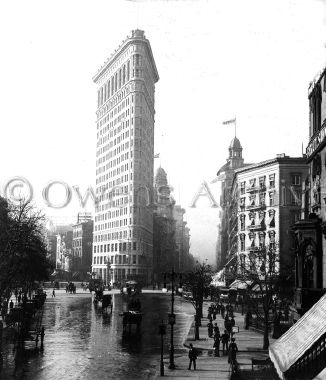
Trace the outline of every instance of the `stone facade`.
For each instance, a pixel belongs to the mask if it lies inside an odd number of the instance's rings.
[[[94,225],[93,221],[90,215],[87,219],[81,215],[78,215],[77,223],[73,227],[72,255],[71,272],[78,272],[79,276],[81,276],[86,279],[87,277],[87,272],[91,272],[92,258],[92,254],[93,232]]]
[[[302,199],[303,201],[303,208],[302,219],[295,224],[293,228],[295,236],[296,274],[296,285],[295,304],[298,315],[298,317],[306,311],[325,293],[326,283],[326,188],[326,72],[326,67],[310,84],[308,92],[309,106],[309,142],[306,149],[307,163],[309,167],[309,174],[305,181],[305,186]]]
[[[175,201],[171,195],[170,187],[167,181],[167,176],[163,168],[160,167],[157,171],[154,184],[155,196],[154,227],[154,237],[153,246],[154,250],[153,263],[153,283],[160,285],[163,281],[163,274],[169,272],[173,269],[177,272],[184,272],[191,268],[193,264],[193,259],[189,252],[190,246],[189,242],[190,238],[189,230],[184,219],[185,210],[180,206],[175,204]]]
[[[228,226],[229,248],[227,260],[230,264],[235,257],[240,258],[240,262],[247,263],[249,254],[269,247],[278,255],[279,259],[277,270],[288,270],[290,279],[294,260],[292,252],[291,226],[300,219],[301,211],[301,186],[308,172],[305,158],[291,158],[282,154],[273,159],[239,169],[235,171],[231,189],[231,197],[229,213],[230,217]]]
[[[234,137],[231,142],[229,148],[229,156],[226,164],[221,167],[217,173],[217,178],[212,182],[220,182],[221,186],[219,221],[218,232],[219,230],[216,246],[216,258],[217,270],[221,269],[225,265],[228,251],[229,250],[228,243],[229,242],[228,235],[228,221],[230,217],[229,212],[228,214],[229,209],[228,205],[230,200],[230,194],[232,182],[235,170],[246,165],[242,156],[242,147],[238,138]]]
[[[152,203],[153,185],[154,141],[154,100],[155,84],[159,79],[150,44],[141,30],[134,30],[131,35],[124,41],[99,70],[93,79],[97,86],[97,139],[96,162],[96,192],[97,202],[95,213],[92,269],[96,276],[103,279],[107,277],[107,270],[110,270],[111,283],[118,284],[127,279],[141,280],[146,283],[150,282],[152,275],[153,249],[153,210],[148,206]]]

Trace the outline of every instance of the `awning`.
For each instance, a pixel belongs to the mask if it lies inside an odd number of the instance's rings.
[[[248,288],[252,283],[252,281],[247,281],[235,280],[230,286],[229,288],[232,289],[236,290],[238,289],[243,290]]]
[[[292,327],[270,346],[269,351],[269,355],[275,367],[280,378],[284,379],[284,374],[322,335],[326,333],[325,314],[326,316],[326,294],[319,301],[296,322]]]

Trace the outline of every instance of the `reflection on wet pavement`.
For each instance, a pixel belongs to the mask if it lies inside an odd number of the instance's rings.
[[[82,294],[72,295],[60,294],[54,299],[48,299],[45,305],[43,323],[45,330],[44,350],[35,349],[35,342],[27,342],[24,350],[14,348],[13,344],[3,343],[3,369],[1,379],[31,379],[35,380],[44,379],[48,380],[67,379],[151,379],[156,370],[159,359],[160,345],[160,337],[158,333],[158,327],[162,318],[166,324],[167,315],[170,311],[170,297],[160,294],[141,294],[140,299],[142,305],[143,317],[140,335],[133,326],[131,335],[122,333],[122,317],[118,314],[127,309],[127,299],[122,295],[116,293],[113,297],[113,310],[111,315],[110,310],[103,312],[100,307],[95,307],[89,294]],[[188,331],[190,322],[193,317],[193,306],[181,299],[176,298],[175,309],[177,323],[174,329],[174,340],[176,351],[181,350],[184,339]],[[168,327],[165,339],[165,355],[168,354],[170,331]]]

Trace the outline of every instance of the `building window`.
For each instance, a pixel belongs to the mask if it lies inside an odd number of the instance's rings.
[[[271,174],[270,176],[269,174],[269,187],[271,188],[275,188],[275,174]]]
[[[240,199],[240,210],[243,211],[245,210],[245,197],[241,198]]]
[[[251,247],[255,247],[255,234],[252,232],[249,233],[249,238],[251,243],[250,245]]]
[[[269,192],[269,206],[274,206],[274,192]]]
[[[292,175],[291,176],[291,185],[300,185],[301,183],[301,175],[299,174],[294,174]]]
[[[259,178],[259,187],[262,191],[263,190],[266,188],[266,177],[264,176],[260,177]]]
[[[240,230],[243,231],[245,230],[245,215],[243,214],[241,215],[240,216]]]
[[[269,213],[269,222],[268,222],[270,227],[273,228],[275,227],[275,210],[270,210]]]
[[[240,234],[240,249],[241,251],[245,251],[245,234]]]
[[[128,61],[127,64],[127,81],[129,81],[130,77],[130,61]]]
[[[265,214],[264,212],[260,212],[259,215],[259,224],[262,228],[265,224]]]
[[[259,247],[261,248],[265,247],[265,234],[264,232],[260,232],[259,235]]]
[[[240,193],[241,195],[245,194],[245,186],[246,182],[241,182],[240,187]]]
[[[250,189],[251,188],[255,188],[256,184],[256,179],[251,179],[249,182]]]
[[[276,247],[275,242],[275,231],[269,231],[269,246],[270,250],[275,250]]]
[[[136,250],[137,248],[137,243],[135,242],[133,242],[133,250]]]
[[[249,197],[250,205],[251,206],[255,206],[256,196],[254,195]]]
[[[265,204],[265,195],[267,194],[263,193],[261,194],[259,194],[259,202],[261,206],[264,206]]]

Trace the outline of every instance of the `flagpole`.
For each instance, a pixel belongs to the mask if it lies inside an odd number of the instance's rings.
[[[234,120],[235,120],[234,122],[235,128],[235,137],[236,137],[236,116]]]

